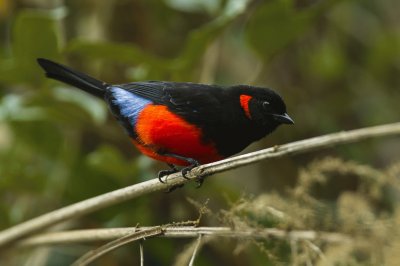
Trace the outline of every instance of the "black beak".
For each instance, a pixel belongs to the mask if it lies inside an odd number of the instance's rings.
[[[274,119],[284,124],[294,124],[294,122],[287,113],[283,113],[285,114],[274,114],[272,115]]]

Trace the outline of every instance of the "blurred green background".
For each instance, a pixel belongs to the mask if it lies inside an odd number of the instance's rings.
[[[0,230],[33,217],[75,202],[155,177],[157,171],[166,167],[140,155],[133,147],[123,131],[110,115],[104,103],[85,93],[44,77],[36,62],[36,58],[43,57],[64,63],[110,83],[122,83],[141,80],[165,80],[223,84],[249,84],[272,88],[282,95],[296,124],[281,127],[269,137],[249,147],[246,152],[323,134],[398,121],[400,94],[400,1],[396,0],[203,0],[114,0],[106,1],[84,0],[0,0]],[[314,159],[333,156],[382,169],[398,161],[400,146],[398,137],[368,141],[260,163],[209,178],[199,190],[192,183],[169,194],[158,192],[91,214],[61,228],[98,228],[142,225],[146,226],[196,219],[199,211],[186,199],[191,198],[201,203],[209,199],[208,207],[215,212],[226,209],[243,195],[259,195],[263,193],[282,193],[296,184],[299,171]],[[258,249],[248,248],[236,255],[231,254],[238,242],[226,240],[226,246],[208,244],[202,250],[195,265],[265,265],[274,262]],[[19,251],[4,257],[4,262],[12,265],[39,258],[44,265],[67,265],[92,246],[78,245],[47,250],[44,256],[32,250]],[[145,242],[146,265],[169,265],[191,240],[153,239]],[[98,265],[138,265],[138,247],[131,245],[105,257]],[[343,179],[332,188],[339,191],[355,185],[348,179]],[[204,217],[201,225],[222,225],[218,219]],[[290,262],[290,253],[282,251],[279,262]]]

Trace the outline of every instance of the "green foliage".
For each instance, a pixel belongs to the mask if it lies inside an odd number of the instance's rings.
[[[330,132],[398,121],[400,40],[398,17],[395,11],[400,9],[400,2],[395,0],[298,1],[290,0],[251,1],[247,0],[205,1],[65,1],[65,5],[50,9],[43,2],[59,5],[58,1],[35,1],[35,9],[19,1],[14,5],[0,3],[0,31],[0,199],[0,229],[5,228],[52,210],[93,196],[155,177],[158,170],[165,167],[139,155],[116,122],[111,118],[104,103],[82,92],[45,78],[35,59],[43,57],[63,62],[108,82],[122,83],[128,81],[156,79],[231,84],[251,83],[276,89],[286,100],[289,114],[297,121],[295,127],[284,127],[249,149],[257,149]],[[201,225],[234,225],[239,228],[255,228],[276,227],[284,230],[291,229],[341,232],[362,240],[354,245],[320,245],[324,256],[337,265],[398,264],[397,252],[398,204],[398,138],[365,142],[267,162],[233,171],[209,180],[198,191],[190,184],[170,194],[153,193],[137,200],[102,210],[69,224],[67,228],[95,228],[162,224],[197,218],[197,210],[186,199],[187,195],[203,203],[207,198],[214,214],[203,217]],[[204,245],[196,260],[197,265],[255,265],[321,262],[321,257],[309,243],[298,242],[298,255],[294,258],[291,244],[283,240],[254,241],[228,240],[221,245],[218,239]],[[145,242],[145,264],[164,265],[174,261],[190,240],[154,239]],[[79,246],[71,249],[61,247],[50,252],[47,265],[67,265],[85,251],[87,247]],[[122,265],[136,260],[138,252],[130,246],[106,257],[105,263]],[[0,264],[22,264],[34,257],[31,250],[18,251],[0,259]],[[316,158],[328,155],[341,158],[320,160],[310,164]],[[256,195],[243,198],[242,193]],[[226,207],[228,198],[232,208]]]
[[[37,81],[42,79],[40,75],[41,71],[37,67],[36,58],[41,57],[59,59],[59,51],[61,43],[61,33],[59,29],[60,20],[65,17],[65,10],[61,8],[53,11],[37,10],[24,10],[18,13],[13,23],[12,36],[12,48],[13,57],[0,64],[0,71],[1,73],[0,80],[10,82],[18,83],[23,82],[27,83],[32,82],[37,84]]]
[[[222,9],[221,14],[215,17],[214,19],[197,29],[192,30],[188,35],[182,47],[178,56],[172,59],[162,58],[142,50],[137,45],[106,42],[92,42],[78,39],[72,40],[66,51],[84,57],[89,57],[93,59],[99,59],[109,61],[126,63],[132,65],[138,65],[147,70],[145,75],[140,76],[141,79],[163,79],[170,78],[178,81],[185,79],[196,66],[210,42],[217,38],[226,27],[236,18],[244,12],[248,0],[232,0],[227,2],[226,7]]]
[[[280,0],[282,1],[274,1],[264,5],[256,11],[250,19],[247,32],[249,40],[253,48],[257,51],[259,55],[267,59],[281,50],[286,48],[291,43],[299,37],[304,34],[305,30],[311,25],[313,9],[307,9],[304,11],[299,11],[295,9],[293,2]]]

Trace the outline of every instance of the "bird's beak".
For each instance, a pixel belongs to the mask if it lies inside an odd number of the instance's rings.
[[[279,114],[274,114],[272,115],[274,119],[284,124],[294,124],[294,122],[290,116],[286,113],[282,114],[283,115]]]

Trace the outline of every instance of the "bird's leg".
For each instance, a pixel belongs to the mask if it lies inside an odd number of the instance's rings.
[[[186,179],[190,179],[186,176],[189,171],[196,167],[200,165],[200,163],[196,160],[192,158],[189,158],[174,154],[163,154],[166,156],[175,158],[180,160],[185,161],[189,163],[189,166],[185,167],[181,170],[182,172],[182,176]]]
[[[179,172],[175,165],[167,163],[167,165],[172,169],[168,170],[163,170],[159,171],[158,176],[159,181],[162,183],[167,183],[161,179],[164,176],[178,172]],[[184,186],[184,184],[179,184],[181,185],[175,185],[168,188],[165,192],[165,193],[169,193],[175,190]]]
[[[191,170],[196,167],[200,165],[200,163],[196,160],[192,158],[189,158],[174,154],[171,154],[165,153],[161,155],[165,156],[175,158],[189,163],[189,166],[185,167],[181,170],[182,172],[182,176],[186,179],[190,179],[185,175]],[[158,175],[160,182],[165,183],[161,178],[166,175],[178,172],[179,170],[172,164],[168,164],[171,168],[171,170],[164,170],[159,172]],[[201,176],[196,178],[196,182],[198,183],[198,189],[203,184],[205,176]],[[169,188],[166,192],[168,193],[173,191],[178,188],[183,187],[183,184],[179,185],[176,185]]]
[[[200,188],[204,182],[204,181],[207,176],[208,175],[203,175],[205,176],[201,176],[196,179],[197,184],[196,188]]]
[[[172,169],[168,170],[163,170],[159,171],[158,176],[159,181],[162,183],[167,183],[161,179],[164,176],[178,172],[179,172],[175,165],[167,163],[167,165]],[[184,184],[179,184],[181,185],[175,185],[168,188],[165,192],[165,193],[169,193],[173,191],[178,188],[180,188],[184,186]]]
[[[161,183],[165,183],[166,182],[162,180],[162,177],[175,173],[179,171],[176,167],[175,165],[167,163],[169,164],[166,164],[172,169],[168,170],[162,170],[158,172],[158,178]]]

